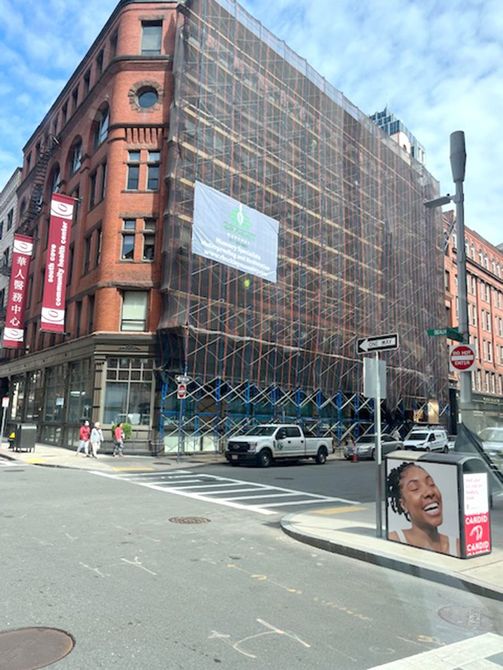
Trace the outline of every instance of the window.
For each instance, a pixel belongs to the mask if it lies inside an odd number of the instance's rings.
[[[106,194],[106,190],[107,170],[107,163],[106,161],[102,164],[101,168],[100,201],[104,199]]]
[[[115,423],[119,421],[127,421],[132,424],[149,426],[151,418],[152,386],[153,382],[152,359],[130,358],[108,358],[106,365],[106,382],[105,403],[103,421],[107,423]]]
[[[140,151],[129,151],[128,154],[127,177],[127,190],[138,190],[139,186],[140,153]]]
[[[156,89],[152,87],[144,87],[137,92],[137,105],[143,109],[147,109],[154,106],[158,101],[158,93]]]
[[[89,69],[84,75],[83,81],[84,83],[84,95],[85,95],[89,92],[90,88],[90,81],[91,73]]]
[[[81,323],[82,305],[82,301],[76,301],[75,304],[75,337],[79,337],[81,333]]]
[[[43,295],[44,286],[45,278],[45,268],[41,270],[40,279],[39,294],[38,301],[42,301]]]
[[[2,239],[3,235],[3,233],[4,221],[1,221],[0,224],[0,239]]]
[[[60,171],[57,165],[53,170],[51,174],[50,187],[50,194],[59,192],[61,185]]]
[[[144,219],[143,246],[143,253],[142,258],[143,260],[152,261],[154,260],[155,250],[155,233],[156,223],[155,219]]]
[[[112,36],[110,40],[110,54],[113,59],[116,56],[117,52],[118,37],[118,33],[116,31]]]
[[[0,292],[0,310],[3,310],[5,301],[5,289],[2,289]]]
[[[156,55],[161,53],[162,25],[162,21],[142,21],[142,29],[141,52],[144,55]]]
[[[75,200],[74,204],[73,217],[72,225],[74,225],[78,222],[80,211],[80,206],[81,202],[80,197],[80,188],[78,187],[74,189],[74,190],[71,194],[72,196]]]
[[[94,147],[96,148],[104,142],[108,135],[109,123],[109,111],[108,106],[105,105],[99,112],[95,120],[94,125]]]
[[[95,268],[99,265],[101,257],[102,237],[102,230],[101,226],[97,228],[96,232],[95,255]]]
[[[72,244],[69,248],[68,264],[67,268],[67,283],[68,287],[71,284],[73,271],[74,251],[74,247]]]
[[[484,297],[485,301],[489,303],[490,301],[490,288],[489,284],[484,284]]]
[[[9,266],[9,253],[10,249],[8,248],[4,250],[2,260],[2,265],[5,269],[6,268]]]
[[[12,228],[13,222],[14,210],[12,209],[10,209],[7,215],[7,230],[9,230]]]
[[[70,169],[71,175],[75,174],[80,168],[82,164],[82,142],[78,140],[74,145],[71,152]]]
[[[29,172],[31,168],[31,160],[32,156],[31,151],[26,157],[26,173],[30,173]]]
[[[88,332],[90,333],[94,332],[94,315],[95,299],[95,295],[88,295]]]
[[[102,73],[103,69],[104,53],[102,49],[98,54],[96,60],[96,68],[98,78]]]
[[[148,293],[137,291],[124,291],[123,296],[121,327],[121,331],[129,331],[142,332],[146,330],[146,320]]]
[[[147,176],[147,190],[158,190],[159,188],[160,151],[148,151],[148,163],[147,167],[148,171]]]
[[[65,102],[62,107],[62,125],[64,125],[66,123],[68,114],[68,102]]]
[[[89,209],[91,209],[95,206],[96,202],[96,186],[97,176],[96,171],[90,175],[89,180]]]
[[[87,235],[84,240],[84,245],[83,268],[83,274],[88,273],[89,269],[90,258],[91,244],[91,235]]]
[[[134,258],[135,241],[136,219],[125,219],[123,223],[122,242],[121,259],[126,260],[133,260]]]
[[[449,271],[446,270],[444,273],[444,287],[446,291],[449,291],[450,289],[450,275]]]
[[[73,90],[72,95],[72,111],[74,112],[76,109],[78,105],[78,86]]]

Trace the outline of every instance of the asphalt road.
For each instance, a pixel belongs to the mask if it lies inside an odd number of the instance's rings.
[[[332,496],[354,500],[358,502],[375,502],[376,486],[376,465],[374,461],[362,461],[355,463],[344,460],[330,460],[324,465],[318,465],[311,461],[303,461],[293,464],[274,464],[267,468],[260,468],[252,466],[231,466],[226,464],[197,467],[197,471],[210,474],[282,487],[328,496]]]
[[[216,667],[286,670],[295,669],[362,670],[487,633],[503,633],[502,604],[466,593],[311,548],[284,535],[276,522],[245,511],[210,504],[79,471],[24,466],[0,469],[0,525],[1,567],[0,631],[27,626],[53,626],[71,632],[77,643],[71,654],[51,667],[69,670],[95,669],[154,670],[203,670]],[[207,519],[205,524],[173,524],[172,518],[189,516]],[[337,472],[337,465],[311,468],[318,473]],[[2,657],[0,667],[9,670],[8,658]]]

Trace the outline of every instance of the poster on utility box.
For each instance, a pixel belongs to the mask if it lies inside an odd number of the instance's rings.
[[[192,235],[192,251],[196,254],[272,282],[277,282],[278,222],[273,219],[202,183],[196,181],[195,186],[194,213]]]

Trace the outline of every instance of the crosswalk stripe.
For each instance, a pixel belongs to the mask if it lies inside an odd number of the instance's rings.
[[[99,471],[90,472],[103,477],[124,481],[157,491],[179,495],[197,500],[255,512],[266,515],[278,514],[273,508],[291,505],[300,505],[321,504],[329,502],[336,503],[345,503],[349,505],[358,505],[355,501],[296,490],[273,486],[257,482],[240,480],[201,473],[188,472],[182,476],[165,473],[161,471],[156,473],[145,473],[146,476],[121,474],[110,474]],[[274,502],[274,498],[302,498],[299,500],[286,500]],[[240,493],[249,494],[244,496],[236,495]],[[272,498],[270,502],[265,499]]]

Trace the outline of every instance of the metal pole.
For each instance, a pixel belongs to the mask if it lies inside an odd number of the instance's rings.
[[[463,183],[465,175],[466,155],[464,131],[454,131],[450,137],[450,157],[452,173],[456,188],[454,202],[456,206],[457,267],[458,277],[458,328],[464,338],[464,342],[469,343],[469,337],[466,260],[465,228],[464,221],[464,198]],[[472,402],[472,389],[471,372],[460,372],[460,408],[470,406]]]
[[[0,447],[3,447],[3,441],[4,433],[5,423],[7,408],[3,407],[2,421],[1,425],[0,438]]]
[[[181,455],[182,449],[182,433],[183,411],[183,399],[179,398],[179,422],[178,420],[179,426],[178,434],[177,451],[177,463],[179,460]]]
[[[379,360],[379,355],[376,350],[375,355],[376,381],[376,395],[374,408],[376,436],[375,442],[376,446],[376,460],[377,464],[376,473],[376,537],[382,537],[382,499],[383,495],[382,486],[382,459],[381,436],[381,409],[380,400],[381,392]]]

